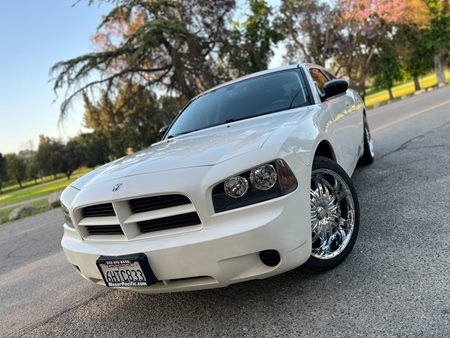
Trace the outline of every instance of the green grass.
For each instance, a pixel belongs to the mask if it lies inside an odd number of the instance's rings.
[[[367,107],[371,107],[377,104],[385,103],[389,101],[389,95],[387,90],[383,90],[366,96],[365,103]],[[398,85],[392,88],[394,99],[399,98],[406,95],[410,95],[414,93],[415,89],[413,81],[412,80]],[[420,78],[420,84],[422,89],[426,89],[437,85],[437,79],[435,73],[433,73]],[[447,81],[450,81],[450,70],[446,70],[446,77]]]
[[[16,203],[24,201],[46,195],[53,192],[61,191],[76,179],[90,171],[90,169],[86,168],[82,168],[73,174],[70,180],[65,177],[54,180],[36,184],[35,185],[33,181],[29,182],[25,182],[24,188],[20,189],[17,185],[7,187],[3,189],[3,194],[0,195],[0,206],[4,206],[12,203]]]
[[[33,211],[33,215],[47,211],[49,208],[49,204],[47,199],[40,199],[42,200],[35,201],[28,204],[26,205],[30,205],[36,207],[36,209],[34,213]],[[17,207],[8,207],[10,208],[0,209],[0,225],[9,221],[9,214]]]

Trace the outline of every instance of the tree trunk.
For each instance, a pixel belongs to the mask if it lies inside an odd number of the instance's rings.
[[[434,55],[434,64],[435,72],[437,77],[437,81],[438,85],[442,85],[445,84],[445,72],[442,55],[439,52]]]
[[[19,181],[18,180],[19,188],[22,189],[22,183],[23,182]]]
[[[421,90],[420,82],[419,81],[419,77],[417,76],[413,76],[414,85],[415,87],[415,91],[417,91]]]
[[[389,87],[388,90],[389,95],[389,99],[392,100],[394,99],[392,91],[392,87]]]

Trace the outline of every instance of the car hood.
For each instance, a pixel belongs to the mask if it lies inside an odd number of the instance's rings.
[[[290,111],[263,116],[214,127],[169,139],[153,144],[148,148],[100,167],[72,183],[73,188],[81,189],[87,185],[129,176],[192,167],[211,166],[223,161],[260,149],[273,132],[297,114]]]

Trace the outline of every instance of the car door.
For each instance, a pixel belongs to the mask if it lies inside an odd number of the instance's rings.
[[[347,93],[326,99],[322,104],[329,114],[331,119],[327,133],[327,137],[333,146],[337,161],[348,173],[352,173],[356,164],[359,152],[360,142],[356,135],[356,128],[359,124],[355,109],[355,103],[348,89]],[[322,97],[325,94],[323,90],[323,85],[334,78],[326,72],[319,68],[312,67],[309,69],[310,74],[316,85],[316,89]]]

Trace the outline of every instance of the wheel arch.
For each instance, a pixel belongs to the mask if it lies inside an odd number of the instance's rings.
[[[314,158],[318,156],[325,157],[334,161],[336,161],[336,158],[335,153],[332,146],[331,145],[327,140],[322,140],[318,145],[316,149],[314,154]]]

